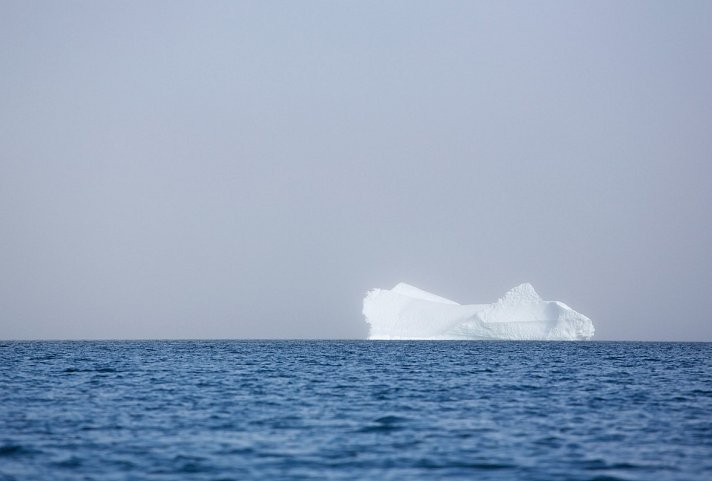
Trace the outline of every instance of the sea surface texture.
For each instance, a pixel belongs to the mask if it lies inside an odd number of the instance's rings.
[[[428,480],[453,479],[504,480],[712,480],[712,344],[697,343],[519,342],[254,341],[0,342],[0,480]]]

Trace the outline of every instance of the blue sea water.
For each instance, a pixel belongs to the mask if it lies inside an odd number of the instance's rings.
[[[712,480],[712,343],[523,342],[237,341],[127,341],[123,342],[0,342],[0,480],[245,480],[356,479],[399,480],[467,479],[494,480]]]

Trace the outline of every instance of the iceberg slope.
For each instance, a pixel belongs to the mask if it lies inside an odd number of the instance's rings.
[[[594,326],[590,319],[572,309],[562,302],[542,300],[531,284],[526,283],[513,288],[495,303],[485,304],[461,305],[453,301],[422,290],[404,283],[400,283],[392,289],[374,289],[368,292],[363,302],[363,313],[370,328],[369,339],[452,339],[475,340],[586,340],[594,336]]]

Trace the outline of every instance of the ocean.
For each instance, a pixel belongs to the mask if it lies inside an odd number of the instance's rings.
[[[563,342],[343,341],[68,341],[64,342],[0,342],[0,480],[430,480],[712,480],[712,343]]]

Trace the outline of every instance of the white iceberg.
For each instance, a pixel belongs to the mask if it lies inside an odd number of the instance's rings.
[[[403,340],[588,340],[594,335],[594,326],[590,319],[572,309],[562,302],[542,300],[531,284],[525,283],[513,288],[495,303],[464,305],[400,282],[392,289],[374,289],[368,292],[363,302],[363,313],[370,328],[369,339]]]

